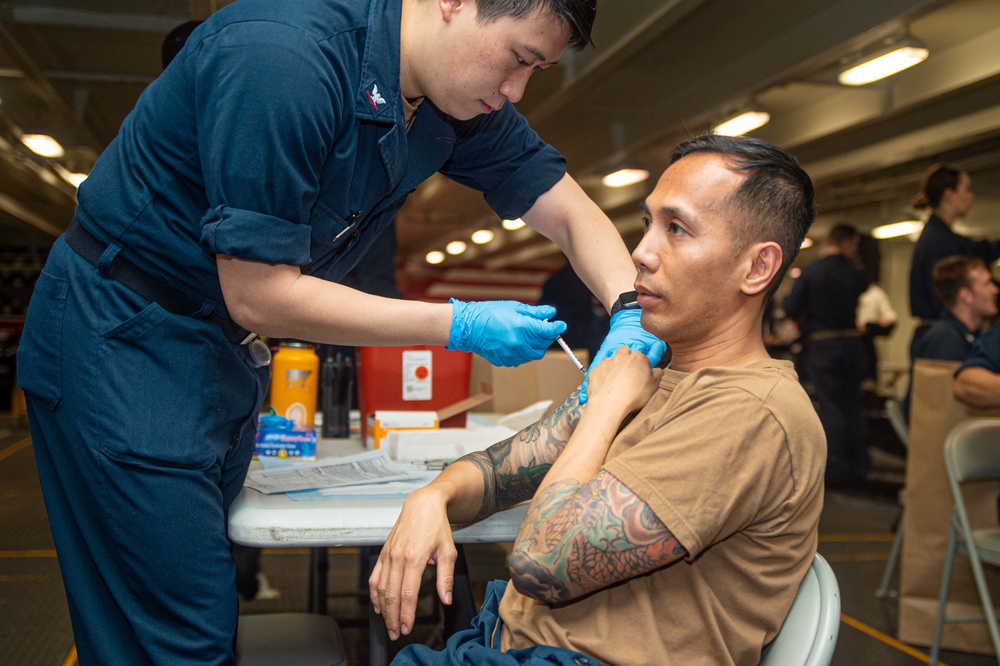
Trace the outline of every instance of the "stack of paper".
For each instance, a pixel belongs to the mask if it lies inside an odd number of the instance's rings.
[[[321,488],[339,487],[404,480],[421,471],[410,465],[401,465],[390,461],[387,451],[381,449],[356,455],[333,458],[329,458],[268,469],[256,470],[247,475],[245,485],[266,494]]]

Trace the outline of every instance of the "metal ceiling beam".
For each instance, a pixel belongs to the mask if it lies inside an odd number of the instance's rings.
[[[156,78],[151,76],[129,75],[114,73],[88,72],[44,70],[43,75],[50,80],[63,80],[114,84],[137,85],[146,86]],[[24,74],[21,70],[13,68],[0,68],[0,78],[24,78]]]
[[[177,3],[179,11],[171,12],[158,11],[146,13],[140,12],[108,12],[49,6],[25,5],[15,5],[8,8],[7,17],[15,23],[28,25],[146,32],[157,33],[165,33],[191,17],[186,13],[187,3]]]
[[[99,150],[103,147],[101,142],[91,129],[78,118],[74,112],[54,88],[44,73],[5,26],[0,23],[0,49],[4,50],[17,68],[23,72],[26,84],[31,92],[47,107],[66,119],[78,134],[78,143]]]

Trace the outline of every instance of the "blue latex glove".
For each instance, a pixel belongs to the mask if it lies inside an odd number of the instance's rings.
[[[613,356],[620,346],[626,346],[635,352],[642,352],[649,358],[651,367],[658,364],[666,350],[666,344],[642,328],[641,323],[641,310],[637,309],[620,310],[611,317],[609,332],[588,368],[588,376],[584,380],[579,399],[581,404],[585,404],[587,400],[587,381],[589,377],[589,372],[605,359]]]
[[[465,302],[450,298],[449,303],[453,305],[453,314],[447,349],[477,353],[495,366],[513,367],[542,357],[556,337],[566,330],[566,324],[561,321],[546,321],[557,313],[553,306],[532,306],[514,301],[499,301]]]

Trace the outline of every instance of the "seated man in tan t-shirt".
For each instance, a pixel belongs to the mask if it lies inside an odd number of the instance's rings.
[[[815,552],[826,454],[822,427],[789,362],[770,359],[761,340],[763,307],[792,262],[813,219],[812,182],[794,159],[773,145],[757,139],[703,136],[677,146],[670,165],[643,206],[647,231],[632,257],[639,271],[635,284],[643,327],[668,343],[672,357],[667,370],[651,369],[645,356],[625,348],[590,372],[587,405],[581,406],[575,393],[541,421],[505,441],[451,464],[434,483],[408,497],[370,578],[371,600],[393,639],[412,630],[419,582],[427,563],[437,564],[437,594],[450,604],[455,549],[449,524],[470,522],[527,499],[532,500],[509,562],[511,585],[493,584],[472,629],[452,637],[444,654],[419,645],[404,649],[393,664],[438,664],[461,653],[454,663],[484,664],[527,663],[534,657],[553,663],[658,664],[757,664],[762,647],[776,636]]]

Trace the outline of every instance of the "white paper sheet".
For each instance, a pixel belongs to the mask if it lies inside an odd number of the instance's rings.
[[[427,485],[441,472],[437,471],[414,472],[405,480],[317,489],[311,489],[288,492],[288,497],[295,501],[352,500],[383,499],[403,499],[411,492]]]

